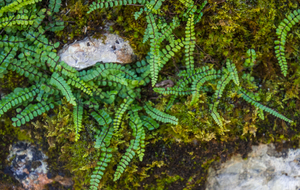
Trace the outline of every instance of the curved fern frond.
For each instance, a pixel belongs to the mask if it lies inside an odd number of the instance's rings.
[[[199,96],[199,92],[202,85],[207,81],[215,79],[220,76],[215,72],[217,71],[213,70],[209,70],[211,71],[206,74],[198,75],[197,74],[194,78],[193,76],[194,80],[191,87],[192,93],[193,94],[192,99],[190,103],[190,105],[191,105],[195,104],[198,100]]]
[[[12,118],[13,123],[11,124],[14,126],[18,126],[18,127],[25,124],[25,123],[30,121],[32,120],[39,115],[54,108],[54,105],[52,100],[47,100],[49,101],[43,101],[39,103],[35,104],[30,104],[19,114],[16,117]]]
[[[58,12],[61,5],[61,0],[50,0],[49,5],[49,6],[51,13],[55,13]]]
[[[19,1],[14,1],[11,3],[5,6],[0,9],[0,17],[2,17],[3,13],[8,12],[14,12],[19,10],[23,7],[29,4],[33,4],[42,0],[17,0]]]
[[[144,126],[149,130],[151,130],[158,129],[159,125],[156,121],[151,118],[147,116],[144,116],[144,115],[139,118],[141,119],[143,126]]]
[[[62,77],[60,77],[58,73],[53,73],[50,80],[50,84],[56,86],[62,93],[66,98],[69,103],[75,106],[77,105],[75,99],[74,95],[72,94],[71,89],[70,87]]]
[[[133,131],[133,135],[135,138],[130,141],[130,145],[126,150],[125,154],[122,156],[121,160],[118,165],[116,171],[114,175],[114,181],[118,180],[133,157],[136,153],[139,148],[139,152],[138,156],[139,156],[141,160],[143,156],[144,142],[141,145],[141,141],[144,141],[144,131],[142,125],[142,124],[138,115],[137,112],[130,112],[130,118],[129,125],[132,129]]]
[[[24,102],[28,100],[32,100],[35,95],[39,92],[39,88],[34,85],[29,88],[23,88],[25,89],[17,88],[13,92],[5,96],[0,102],[0,116],[4,114],[6,112],[13,107],[20,105]]]
[[[211,106],[210,104],[210,109],[211,115],[214,120],[218,125],[219,126],[222,128],[223,126],[222,118],[218,112],[217,113],[216,105],[218,104],[212,104]]]
[[[174,102],[177,97],[176,95],[171,95],[170,99],[166,106],[165,110],[167,111],[173,106]]]
[[[286,76],[287,74],[287,62],[284,54],[285,52],[285,46],[287,34],[296,23],[299,22],[300,18],[300,9],[296,10],[298,11],[295,10],[288,15],[286,17],[279,25],[276,31],[277,37],[278,35],[278,40],[277,40],[274,42],[276,46],[275,47],[275,51],[277,59],[281,69],[283,75]]]
[[[170,87],[166,88],[168,89],[162,88],[155,87],[157,88],[153,88],[153,92],[154,91],[161,94],[167,95],[169,94],[178,96],[180,95],[184,96],[182,95],[188,95],[193,93],[194,89],[190,88],[184,88]]]
[[[172,116],[163,112],[159,111],[158,109],[154,108],[147,102],[146,101],[144,108],[147,114],[149,115],[154,119],[160,121],[164,123],[170,123],[176,125],[178,124],[178,119],[174,116]]]
[[[121,122],[122,117],[125,112],[128,108],[128,107],[133,101],[133,99],[129,99],[131,98],[127,99],[124,99],[124,103],[121,104],[119,108],[116,112],[114,119],[113,126],[115,130],[117,130]]]
[[[91,115],[95,118],[99,125],[109,125],[112,121],[112,120],[108,113],[106,112],[102,109],[100,111],[99,109],[99,114],[95,113],[97,112],[92,112]]]
[[[93,95],[93,93],[90,89],[90,86],[88,85],[84,82],[78,78],[69,78],[69,81],[68,79],[67,84],[69,84],[81,90],[87,94],[91,96]]]
[[[111,117],[103,110],[101,110],[99,111],[100,115],[95,112],[92,112],[91,114],[96,120],[99,124],[99,125],[103,125],[101,132],[96,136],[95,148],[100,148],[105,146],[109,146],[110,145],[110,141],[112,137],[114,129],[110,124],[112,121]]]
[[[106,8],[121,5],[119,6],[123,5],[132,4],[136,4],[137,2],[141,4],[145,4],[145,0],[112,0],[108,1],[104,0],[98,0],[97,2],[93,2],[90,6],[89,9],[88,14],[98,9],[102,8]]]
[[[240,93],[242,98],[246,101],[258,108],[271,114],[274,115],[274,116],[279,118],[290,123],[293,121],[287,118],[281,114],[277,112],[272,109],[265,106],[259,103],[255,100],[255,98],[254,94],[253,94],[242,89],[240,89],[239,92]]]

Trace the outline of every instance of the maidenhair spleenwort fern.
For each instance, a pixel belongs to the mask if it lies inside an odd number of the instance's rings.
[[[144,153],[146,131],[157,129],[160,122],[177,124],[176,118],[153,108],[148,103],[144,104],[140,100],[144,99],[141,95],[141,87],[150,82],[151,69],[147,61],[150,57],[134,64],[123,66],[115,63],[97,64],[91,69],[79,72],[65,63],[60,61],[56,53],[59,43],[52,43],[45,34],[48,31],[54,32],[63,29],[63,22],[55,15],[59,10],[61,0],[50,0],[48,8],[40,9],[39,0],[25,0],[11,1],[0,1],[0,26],[1,30],[0,35],[0,77],[4,76],[10,70],[26,77],[32,86],[25,88],[17,88],[0,101],[0,116],[15,108],[22,109],[12,120],[14,127],[24,125],[44,113],[52,109],[64,99],[73,107],[73,116],[75,141],[80,140],[80,133],[84,128],[83,115],[85,111],[96,120],[99,126],[95,133],[95,147],[98,157],[95,169],[90,181],[90,189],[97,189],[106,168],[110,162],[114,151],[110,146],[114,133],[118,131],[121,123],[127,124],[133,132],[132,141],[118,164],[114,180],[118,180],[135,155],[142,161]],[[111,116],[102,108],[107,104],[113,104],[117,108]],[[170,34],[166,27],[162,30],[165,34],[160,35],[160,41]],[[47,26],[42,22],[45,18],[52,21]],[[130,115],[129,121],[124,121],[123,115]],[[172,46],[178,45],[179,42],[174,42]],[[152,9],[157,9],[157,5],[153,5]],[[174,29],[176,23],[171,25]],[[143,114],[149,113],[150,117]],[[155,53],[159,53],[156,48]]]
[[[287,15],[285,19],[281,22],[276,30],[276,33],[279,39],[274,42],[276,46],[275,47],[275,51],[277,59],[281,69],[283,75],[286,76],[287,74],[287,68],[288,68],[286,59],[285,54],[285,47],[284,47],[286,42],[287,34],[295,24],[299,22],[300,18],[300,9],[292,11],[290,14]]]
[[[255,96],[248,92],[242,88],[240,83],[238,74],[235,66],[228,58],[226,61],[226,67],[221,71],[217,71],[212,68],[204,67],[198,68],[191,72],[186,71],[182,71],[177,75],[181,77],[174,87],[164,88],[154,88],[154,91],[163,94],[168,95],[172,95],[169,103],[167,109],[169,109],[177,96],[188,95],[192,95],[191,105],[192,104],[196,103],[198,99],[204,83],[210,81],[217,80],[215,92],[212,97],[212,102],[209,106],[210,112],[212,117],[218,126],[222,128],[224,124],[223,123],[223,119],[217,111],[218,106],[224,90],[227,85],[232,81],[233,81],[236,86],[237,92],[242,98],[253,105],[258,108],[262,111],[265,111],[281,119],[290,123],[293,121],[289,119],[270,108],[267,107],[261,104],[256,100]],[[252,55],[250,63],[255,61],[255,55],[256,55],[254,50],[248,50],[248,54]],[[260,113],[261,118],[264,118],[261,112]]]

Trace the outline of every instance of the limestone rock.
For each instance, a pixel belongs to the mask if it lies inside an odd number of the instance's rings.
[[[75,42],[71,44],[66,46],[61,50],[57,53],[60,57],[60,61],[64,61],[64,62],[78,70],[81,70],[94,65],[98,62],[108,63],[108,62],[125,64],[133,62],[136,60],[136,56],[135,56],[131,47],[128,42],[123,40],[122,38],[117,35],[113,34],[109,34],[105,33],[106,38],[104,43],[102,39],[95,39],[91,37],[90,38],[86,37],[84,40]]]
[[[54,182],[55,181],[59,182],[62,186],[69,187],[73,185],[73,182],[71,178],[63,177],[58,175],[53,179],[48,178],[49,173],[48,172],[48,166],[46,161],[47,157],[44,153],[39,150],[36,146],[28,142],[23,141],[19,141],[11,146],[10,149],[9,155],[7,159],[11,164],[6,170],[6,173],[11,175],[17,179],[21,183],[25,189],[36,190],[40,190],[45,189],[45,186]],[[2,189],[1,186],[0,184],[0,189]]]
[[[300,187],[300,149],[288,149],[287,151],[277,152],[272,144],[268,145],[252,146],[253,151],[249,153],[248,157],[245,161],[240,155],[234,156],[228,161],[222,164],[216,164],[215,168],[211,167],[209,170],[206,186],[206,190],[271,190],[298,190]]]

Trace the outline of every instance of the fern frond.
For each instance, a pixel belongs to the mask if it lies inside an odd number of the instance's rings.
[[[192,94],[195,89],[189,88],[182,88],[172,87],[168,87],[168,89],[155,87],[154,89],[153,87],[153,91],[154,91],[161,94],[168,95],[170,94],[173,95],[179,96],[188,95]]]
[[[78,141],[80,137],[80,134],[79,134],[82,129],[82,121],[83,111],[83,107],[80,101],[80,100],[79,98],[79,102],[75,107],[74,105],[73,112],[74,125],[75,131],[75,141]]]
[[[290,123],[293,121],[287,118],[281,114],[277,112],[272,109],[265,106],[259,103],[255,100],[255,98],[254,94],[253,94],[242,89],[240,89],[239,92],[240,93],[242,98],[246,101],[258,108],[271,114],[274,115],[274,116],[279,118]]]
[[[102,109],[100,111],[99,109],[99,114],[95,113],[97,112],[92,112],[91,115],[95,118],[99,125],[109,125],[112,121],[112,120],[108,113],[106,112]]]
[[[143,126],[144,126],[149,130],[151,130],[158,129],[159,125],[156,121],[151,118],[147,116],[144,116],[144,115],[139,118],[141,119]]]
[[[46,100],[48,101],[43,101],[39,103],[35,104],[30,104],[19,114],[15,117],[11,119],[13,121],[12,125],[20,127],[20,126],[25,124],[25,123],[30,121],[39,115],[54,108],[54,105],[52,100]]]
[[[5,52],[6,51],[1,51],[0,54],[0,73],[4,72],[11,62],[11,60],[15,57],[16,53],[16,51],[19,49],[15,48],[10,48],[9,51]],[[1,45],[1,41],[0,44],[0,48],[2,48]],[[1,35],[0,38],[1,40]],[[3,44],[2,45],[3,47]]]
[[[284,54],[285,52],[285,46],[287,34],[296,23],[299,22],[300,18],[300,9],[296,10],[292,12],[288,15],[286,17],[279,25],[276,31],[277,37],[278,35],[278,40],[277,40],[274,42],[276,46],[275,47],[275,51],[277,59],[281,69],[283,75],[286,76],[287,74],[287,62]]]
[[[170,99],[166,106],[165,111],[167,111],[173,106],[174,102],[177,97],[176,95],[171,95]]]
[[[81,90],[90,96],[94,95],[92,94],[94,93],[90,90],[90,86],[78,78],[69,78],[67,82],[67,84],[69,84]]]
[[[122,117],[125,112],[128,108],[128,107],[133,101],[133,99],[129,99],[131,98],[127,99],[124,99],[124,103],[122,103],[116,112],[114,119],[113,126],[115,130],[117,130],[121,122]]]
[[[91,176],[90,185],[90,189],[93,190],[97,190],[98,188],[98,186],[106,168],[110,162],[112,157],[112,150],[113,149],[109,148],[102,147],[99,162],[97,162],[97,166],[96,166],[94,171],[92,175]]]
[[[191,14],[188,19],[186,28],[185,29],[185,39],[184,43],[185,47],[185,62],[187,70],[187,72],[190,76],[193,73],[194,69],[194,61],[193,52],[195,48],[196,38],[195,39],[194,24],[194,14]]]
[[[154,119],[160,121],[164,123],[170,123],[176,125],[178,124],[178,119],[175,117],[160,111],[155,108],[154,108],[147,102],[146,101],[144,108],[147,114],[149,115]]]
[[[217,113],[216,106],[218,104],[212,104],[211,106],[210,104],[210,109],[211,115],[214,120],[218,125],[219,126],[222,128],[223,126],[222,118],[218,112]]]
[[[51,13],[57,13],[58,12],[61,5],[61,0],[50,0],[49,4],[49,8]]]
[[[73,95],[70,87],[62,77],[60,77],[58,73],[53,73],[50,80],[50,84],[57,87],[62,93],[66,98],[69,103],[75,106],[77,105],[75,101],[75,99],[74,95]]]
[[[0,9],[0,17],[2,17],[3,13],[8,12],[14,12],[19,10],[23,7],[29,4],[33,4],[42,0],[17,0],[19,1],[14,1],[11,3],[5,6]]]
[[[206,74],[198,75],[197,74],[194,78],[194,80],[191,87],[192,93],[192,101],[191,99],[190,105],[191,105],[195,104],[198,100],[199,96],[199,92],[202,85],[206,82],[210,80],[216,79],[216,78],[220,76],[217,74],[215,70],[209,70],[211,71]]]
[[[103,125],[102,129],[99,135],[96,136],[95,148],[99,148],[103,147],[108,146],[110,145],[110,141],[112,137],[114,129],[110,124],[112,121],[111,117],[103,110],[101,110],[99,111],[100,115],[95,112],[92,112],[91,114],[96,120],[99,124],[99,125]]]
[[[217,111],[217,105],[218,105],[223,92],[226,86],[230,81],[231,80],[230,73],[226,72],[225,72],[221,79],[222,80],[219,80],[217,85],[216,90],[213,96],[214,99],[210,109],[211,114],[216,123],[221,127],[223,126],[221,117]]]
[[[118,180],[125,169],[129,163],[132,159],[138,149],[140,150],[138,155],[140,158],[140,160],[143,156],[143,154],[144,144],[140,144],[142,143],[140,142],[145,140],[141,138],[144,138],[144,131],[142,125],[142,124],[138,115],[137,112],[133,113],[134,112],[130,112],[130,119],[129,124],[133,131],[133,135],[135,138],[130,141],[130,145],[126,150],[125,154],[122,156],[121,160],[118,165],[116,171],[114,175],[114,181]]]
[[[226,65],[228,70],[230,74],[230,76],[234,83],[238,86],[239,86],[240,82],[239,84],[239,80],[237,70],[233,62],[232,64],[231,61],[228,59],[227,58]]]
[[[254,65],[256,60],[256,53],[254,49],[249,49],[248,48],[247,53],[248,58],[245,60],[244,65],[246,67],[250,67]]]
[[[22,88],[17,88],[11,93],[5,96],[0,102],[0,116],[4,114],[6,112],[13,107],[20,105],[24,102],[29,100],[29,101],[33,99],[33,98],[39,91],[38,87],[34,86],[36,85],[31,86],[32,87],[21,89]]]

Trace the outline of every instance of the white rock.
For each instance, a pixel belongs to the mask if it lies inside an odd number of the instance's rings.
[[[60,61],[64,61],[64,62],[78,70],[82,70],[83,69],[94,65],[98,62],[108,63],[108,62],[125,64],[133,62],[136,58],[130,45],[128,41],[124,41],[122,38],[117,35],[113,34],[109,34],[105,33],[106,38],[104,44],[102,39],[95,39],[91,37],[90,38],[86,37],[84,40],[78,41],[66,46],[57,53],[60,57]]]
[[[209,171],[206,186],[206,190],[298,190],[300,187],[300,149],[290,149],[286,152],[277,152],[272,144],[268,145],[252,146],[253,151],[248,154],[248,158],[246,160],[242,159],[241,155],[234,156],[228,161],[218,166],[218,164],[214,167],[209,168]]]

